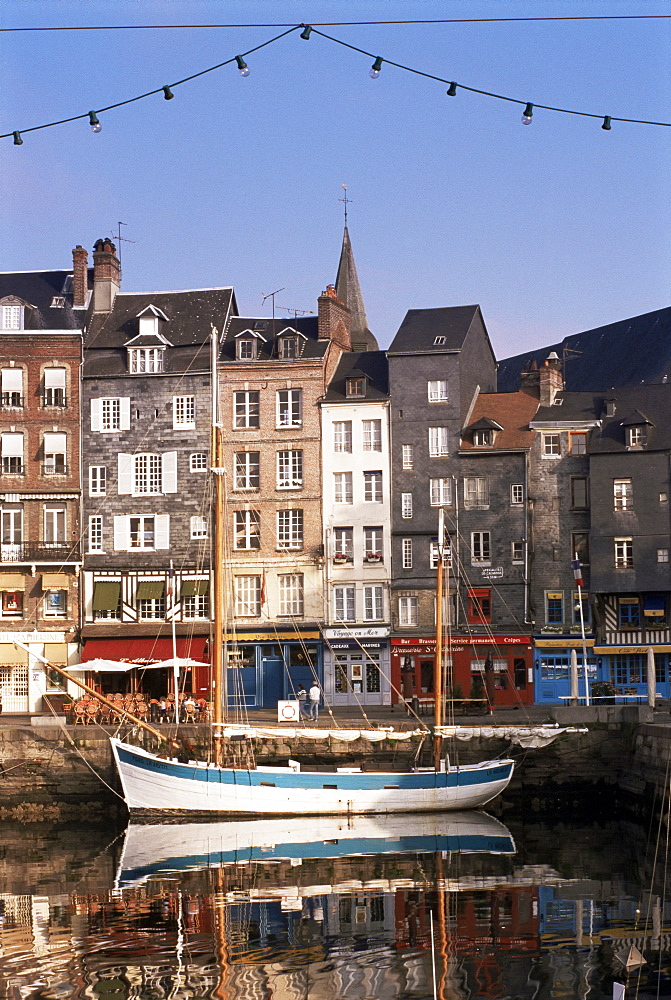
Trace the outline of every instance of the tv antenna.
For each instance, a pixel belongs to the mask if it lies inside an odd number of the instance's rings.
[[[135,244],[137,242],[128,239],[122,236],[121,231],[121,226],[125,226],[128,225],[124,222],[119,221],[117,222],[118,230],[118,234],[112,234],[118,242],[118,254],[119,264],[121,264],[121,242],[127,242]]]
[[[312,315],[312,310],[303,310],[292,307],[277,306],[278,311],[279,310],[285,311],[289,314],[295,317],[299,316]]]
[[[272,298],[272,313],[273,325],[274,327],[275,315],[275,296],[285,289],[284,287],[276,290],[263,296],[262,299],[262,305],[265,305],[265,303],[268,298]]]

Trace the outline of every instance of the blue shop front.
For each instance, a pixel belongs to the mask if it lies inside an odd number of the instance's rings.
[[[230,709],[239,706],[249,709],[276,709],[278,701],[294,699],[300,683],[308,690],[315,679],[323,686],[322,648],[320,632],[316,626],[299,629],[239,629],[225,636],[228,653],[228,700]]]

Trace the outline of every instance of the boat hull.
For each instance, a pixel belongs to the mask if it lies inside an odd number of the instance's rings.
[[[196,762],[183,763],[159,757],[113,738],[111,743],[126,803],[131,813],[170,814],[177,817],[216,814],[227,816],[354,815],[429,812],[472,809],[484,805],[503,791],[511,779],[514,765],[511,759],[451,768],[447,771],[371,772],[350,771],[308,772],[286,768],[262,767],[255,769],[234,769]]]

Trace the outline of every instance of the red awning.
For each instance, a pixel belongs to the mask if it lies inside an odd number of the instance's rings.
[[[81,658],[82,663],[97,658],[135,663],[139,666],[169,658],[173,655],[172,639],[168,636],[159,638],[87,639],[83,648]],[[177,657],[189,657],[195,660],[209,660],[209,655],[206,651],[208,640],[206,636],[195,636],[191,637],[176,637]]]

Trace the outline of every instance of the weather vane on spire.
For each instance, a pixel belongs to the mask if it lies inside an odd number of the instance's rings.
[[[340,201],[344,203],[344,219],[345,229],[347,226],[347,205],[353,202],[347,197],[347,185],[343,183],[341,186],[344,192],[344,196]]]

